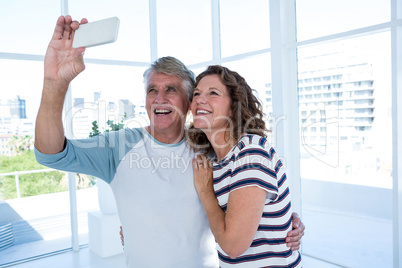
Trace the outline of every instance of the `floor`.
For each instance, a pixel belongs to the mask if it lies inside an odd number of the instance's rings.
[[[33,261],[7,267],[20,268],[32,268],[55,267],[62,268],[96,268],[125,267],[124,255],[122,254],[106,258],[101,258],[94,254],[87,246],[78,252],[72,252],[72,251]],[[343,267],[324,262],[307,256],[303,256],[303,268],[336,268]]]
[[[303,240],[303,268],[337,268],[341,267],[360,268],[391,268],[393,259],[392,252],[392,219],[369,217],[348,214],[344,211],[331,211],[316,207],[303,206],[303,221],[307,228]],[[79,252],[66,251],[62,249],[71,247],[71,241],[69,236],[60,237],[63,232],[70,233],[69,220],[63,216],[51,217],[40,216],[45,218],[44,222],[38,223],[29,219],[36,215],[37,211],[26,209],[27,204],[21,202],[24,200],[16,200],[22,204],[15,203],[11,206],[17,213],[19,217],[27,220],[43,238],[43,240],[17,245],[0,251],[0,268],[10,267],[19,268],[51,267],[68,268],[81,268],[126,267],[123,254],[107,258],[101,258],[91,251],[88,246],[84,246]],[[85,214],[91,206],[88,201],[83,203],[88,206],[83,208],[83,216],[79,217],[80,235],[80,244],[88,244],[87,232],[88,228]],[[57,254],[27,262],[22,262],[12,265],[5,265],[16,260],[23,260],[34,255],[45,256],[47,252],[55,251],[59,250]],[[51,196],[55,211],[61,211],[58,199]],[[31,198],[29,203],[36,207],[43,207],[34,202]],[[0,215],[4,215],[0,206]],[[43,204],[49,204],[48,200]],[[47,210],[41,209],[42,213]]]
[[[106,258],[102,258],[98,256],[89,249],[89,247],[85,247],[76,252],[71,251],[36,260],[10,266],[5,266],[3,267],[26,268],[42,268],[47,267],[70,268],[95,268],[125,267],[124,255],[122,254]]]
[[[303,213],[303,222],[307,226],[305,238],[303,238],[303,251],[306,255],[317,256],[321,259],[325,259],[344,267],[363,268],[389,268],[393,267],[393,256],[392,247],[393,243],[392,230],[392,220],[388,219],[361,216],[331,213],[319,210],[311,209]],[[309,230],[314,230],[314,232],[309,232]]]
[[[331,213],[310,208],[303,210],[303,221],[307,227],[303,241],[303,268],[337,268],[341,267],[360,268],[392,268],[392,222],[389,220],[359,217],[342,214]],[[88,246],[84,247],[78,252],[70,251],[24,263],[3,266],[0,264],[0,268],[9,267],[19,268],[44,267],[52,267],[67,268],[82,268],[125,267],[124,257],[122,254],[107,258],[101,258],[91,251]],[[44,250],[44,246],[39,243],[48,243],[45,249],[67,248],[71,241],[64,241],[60,239],[57,246],[56,242],[44,241],[23,244],[0,251],[0,263],[10,263],[7,259],[13,260],[27,258],[21,255],[30,252],[31,256],[38,255],[33,251]]]

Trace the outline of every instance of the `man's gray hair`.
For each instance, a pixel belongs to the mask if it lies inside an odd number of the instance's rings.
[[[188,100],[191,101],[194,88],[195,88],[195,77],[194,73],[185,66],[182,62],[175,58],[170,56],[162,57],[158,59],[144,72],[143,76],[144,80],[144,84],[146,85],[150,75],[153,73],[161,73],[172,76],[177,76],[183,80],[183,86],[185,90]]]

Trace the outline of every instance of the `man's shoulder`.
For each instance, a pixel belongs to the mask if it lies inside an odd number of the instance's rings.
[[[118,131],[116,131],[105,133],[105,134],[110,136],[111,138],[112,136],[120,142],[123,140],[123,142],[127,142],[132,143],[132,142],[136,143],[140,141],[140,140],[144,138],[144,129],[142,128],[125,128]]]

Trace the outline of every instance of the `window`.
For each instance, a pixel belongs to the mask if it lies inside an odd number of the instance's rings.
[[[267,116],[272,110],[272,98],[265,98],[264,84],[271,83],[270,75],[265,75],[266,73],[270,73],[271,68],[270,61],[271,63],[271,58],[269,53],[259,55],[258,57],[250,57],[246,59],[242,60],[234,61],[226,63],[225,66],[233,70],[236,70],[239,74],[245,78],[250,87],[256,90],[257,97],[261,100],[266,100],[262,103],[263,105],[263,111]],[[254,70],[247,66],[259,66],[258,70]]]
[[[72,110],[73,129],[75,138],[87,138],[91,130],[93,121],[97,120],[100,131],[108,129],[107,121],[111,120],[115,123],[120,122],[124,116],[126,116],[125,123],[127,127],[141,126],[145,126],[149,123],[147,117],[137,115],[146,110],[140,108],[145,102],[145,92],[142,75],[145,70],[145,67],[138,67],[116,66],[93,64],[86,64],[86,70],[77,77],[72,83],[72,100],[83,99],[83,106],[75,105]]]
[[[269,48],[270,40],[270,26],[269,21],[270,17],[269,12],[269,1],[263,0],[253,0],[246,5],[245,5],[243,0],[220,0],[220,16],[221,38],[221,53],[222,57],[227,57],[243,53]],[[210,6],[209,1],[206,1],[206,6]]]
[[[43,84],[43,63],[36,61],[25,61],[0,59],[0,69],[2,73],[7,73],[0,80],[0,88],[7,89],[0,92],[2,103],[15,102],[19,98],[26,101],[26,118],[22,118],[20,114],[16,114],[11,105],[2,105],[0,116],[4,118],[7,112],[10,116],[8,125],[0,125],[0,136],[6,135],[4,131],[10,132],[9,137],[4,139],[3,147],[0,158],[0,163],[8,163],[0,166],[0,173],[21,172],[26,172],[27,174],[0,176],[0,199],[4,210],[1,215],[0,225],[11,225],[13,240],[5,249],[1,251],[0,266],[4,264],[71,247],[70,209],[67,192],[68,180],[64,172],[51,172],[29,173],[33,170],[38,170],[45,168],[37,164],[32,150],[34,130],[34,124],[40,101],[41,91]],[[23,150],[18,155],[14,155],[18,147],[11,147],[9,142],[12,138],[16,146],[21,142],[25,144]],[[18,250],[19,247],[30,245],[28,250]],[[82,221],[80,227],[86,228],[86,222]],[[23,122],[32,122],[24,127]],[[58,225],[54,224],[55,220],[61,223]],[[24,74],[24,79],[21,79],[21,74]],[[19,181],[19,187],[14,181]],[[3,236],[0,237],[3,246]],[[12,136],[18,137],[15,141]]]
[[[60,13],[60,6],[57,1],[41,0],[36,1],[24,0],[19,1],[10,1],[3,5],[0,11],[0,22],[9,27],[2,27],[0,31],[2,36],[6,36],[9,38],[4,38],[0,44],[0,52],[35,54],[41,55],[45,52],[52,33],[54,28],[54,25]],[[31,31],[26,29],[27,25],[21,22],[25,22],[29,21],[29,29],[39,29],[41,30]],[[29,40],[29,45],[27,45],[27,40]]]
[[[360,91],[355,91],[354,94],[356,96],[371,96],[373,95],[373,91],[369,90],[364,90]]]
[[[362,225],[371,222],[371,230],[380,236],[381,250],[380,254],[392,260],[392,253],[384,249],[392,247],[392,235],[390,231],[392,215],[391,210],[376,210],[374,205],[367,207],[361,203],[368,204],[373,195],[377,195],[385,207],[392,203],[391,196],[392,183],[391,170],[391,117],[382,115],[380,120],[376,113],[385,115],[391,107],[390,89],[390,32],[384,32],[361,37],[349,38],[345,40],[299,48],[301,56],[316,51],[317,61],[322,56],[322,63],[328,62],[327,70],[324,64],[320,65],[321,70],[329,73],[323,79],[328,82],[333,77],[354,77],[353,87],[337,83],[339,89],[348,87],[348,91],[333,92],[333,97],[340,97],[343,92],[348,92],[351,102],[328,103],[326,107],[319,108],[326,111],[319,126],[320,133],[324,133],[331,139],[318,141],[314,140],[316,127],[311,127],[307,133],[306,142],[301,149],[302,154],[301,163],[303,215],[309,225],[311,223],[307,218],[325,214],[316,225],[312,222],[314,230],[311,236],[307,234],[304,240],[303,252],[347,266],[354,266],[358,264],[347,260],[347,256],[354,260],[359,259],[359,266],[363,261],[371,266],[378,258],[371,258],[369,264],[363,254],[371,250],[367,236],[351,237],[348,232],[359,233]],[[341,244],[347,243],[360,244],[359,248],[350,252],[344,250],[340,247],[329,252],[318,249],[315,245],[320,242],[316,239],[323,237],[325,230],[318,227],[325,226],[335,219],[348,224],[343,227],[337,226],[331,233],[330,243],[337,241]],[[298,65],[299,73],[305,74],[315,62],[308,58],[299,57]],[[367,218],[361,219],[361,215],[377,215],[384,220],[383,225],[378,225]],[[310,210],[308,204],[321,207],[323,211]],[[360,90],[369,84],[377,85],[371,90]],[[331,70],[344,70],[343,74],[330,74]],[[333,60],[329,57],[327,51],[335,52],[338,48],[338,53],[333,53]],[[376,78],[369,83],[365,79],[369,76]],[[363,117],[370,110],[376,112]],[[381,156],[377,155],[377,150],[382,150]],[[379,261],[375,266],[384,266]],[[338,198],[342,192],[342,203]],[[382,94],[372,94],[376,90]],[[324,85],[329,89],[332,85]],[[302,50],[309,50],[309,53]]]
[[[278,123],[273,115],[273,107],[280,102],[275,99],[281,96],[285,107],[290,99],[298,99],[298,105],[290,108],[296,118],[299,114],[300,148],[300,173],[295,178],[301,177],[300,183],[303,221],[309,230],[303,239],[303,254],[348,267],[391,267],[393,258],[392,207],[392,147],[392,119],[398,110],[391,107],[391,80],[398,80],[399,69],[392,74],[390,69],[400,57],[391,57],[391,47],[401,49],[400,38],[392,42],[390,28],[402,26],[400,14],[391,18],[391,3],[401,5],[401,0],[350,1],[280,0],[282,10],[271,10],[274,6],[270,0],[152,1],[63,0],[76,20],[86,16],[90,22],[117,15],[121,20],[118,40],[114,44],[86,49],[87,69],[75,79],[71,86],[72,104],[71,111],[75,138],[87,137],[92,121],[97,120],[101,128],[106,128],[106,119],[118,121],[124,113],[129,116],[128,127],[144,126],[148,124],[144,103],[144,91],[142,73],[151,60],[151,55],[159,57],[169,55],[179,58],[197,74],[210,64],[221,64],[239,72],[248,82],[262,101],[267,124],[271,127]],[[18,115],[18,132],[33,133],[36,114],[40,100],[43,71],[43,57],[56,20],[60,13],[60,2],[47,0],[7,1],[0,10],[0,22],[8,26],[0,28],[1,36],[8,36],[0,44],[0,70],[3,75],[0,84],[0,157],[7,157],[10,153],[8,144],[15,130],[9,130],[16,124],[12,115]],[[28,241],[29,250],[16,250],[11,247],[1,252],[0,266],[5,263],[72,247],[67,192],[58,193],[54,192],[52,196],[65,196],[64,200],[46,203],[37,210],[18,212],[14,205],[16,196],[5,201],[21,218],[19,223],[28,228],[36,241]],[[290,44],[286,38],[279,43],[285,48],[282,53],[297,52],[297,64],[273,53],[271,34],[271,11],[279,15],[294,8],[296,12],[295,23],[288,17],[277,25],[280,30],[290,26],[297,34],[297,39]],[[87,211],[98,209],[95,187],[77,190],[80,245],[88,243]],[[297,91],[291,86],[292,92],[300,96],[286,95],[286,87],[279,88],[272,84],[276,67],[280,62],[271,62],[271,57],[285,63],[278,70],[292,74],[299,86]],[[49,224],[46,233],[31,222],[62,213],[63,231],[55,231],[56,225]],[[153,7],[156,11],[156,25],[149,26]],[[25,177],[20,177],[21,194],[24,195]],[[297,133],[289,132],[284,134],[286,140],[294,138]],[[0,177],[0,200],[5,199],[4,194]],[[40,247],[38,242],[51,244],[52,248]],[[218,12],[211,12],[212,5],[217,8]],[[38,218],[29,218],[29,211]],[[19,257],[8,253],[18,251]],[[14,176],[8,176],[7,180],[14,181]],[[54,214],[42,214],[45,210]],[[346,245],[354,245],[352,251]]]
[[[85,16],[90,22],[110,17],[117,16],[120,20],[119,31],[118,38],[115,43],[109,44],[105,46],[94,47],[86,50],[85,55],[86,58],[106,59],[128,61],[150,62],[149,15],[148,1],[131,1],[117,0],[113,2],[107,1],[87,0],[84,2],[77,0],[68,0],[70,14],[72,14],[74,19],[79,20]],[[54,22],[50,24],[53,28]]]
[[[211,6],[209,2],[205,1],[200,1],[194,2],[183,0],[175,0],[173,1],[156,1],[157,5],[157,20],[158,34],[157,38],[158,46],[158,57],[167,56],[174,56],[182,61],[186,64],[190,64],[207,61],[212,59],[212,48],[211,19]],[[146,5],[148,1],[141,1]],[[136,1],[131,2],[136,6]]]
[[[391,17],[390,10],[390,1],[374,0],[364,4],[364,7],[360,1],[350,1],[346,0],[326,2],[328,1],[322,1],[318,2],[313,0],[296,0],[297,22],[297,35],[299,41],[342,32],[382,23],[389,21]]]

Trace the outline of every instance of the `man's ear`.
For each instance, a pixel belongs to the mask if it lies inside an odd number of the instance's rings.
[[[191,103],[193,102],[189,101],[188,104],[188,108],[187,115],[188,115],[190,111],[191,113]]]

